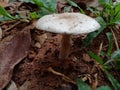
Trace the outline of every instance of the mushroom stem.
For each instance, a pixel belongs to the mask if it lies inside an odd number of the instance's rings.
[[[59,59],[66,59],[68,56],[70,51],[71,43],[71,35],[67,34],[63,34],[62,37],[60,50]]]

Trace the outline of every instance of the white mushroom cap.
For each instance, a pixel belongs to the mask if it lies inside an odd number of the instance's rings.
[[[92,32],[100,28],[100,24],[94,19],[90,17],[80,13],[61,13],[63,14],[58,14],[46,15],[39,19],[36,25],[36,28],[47,31],[55,33],[68,34],[74,34],[74,35],[86,33]]]

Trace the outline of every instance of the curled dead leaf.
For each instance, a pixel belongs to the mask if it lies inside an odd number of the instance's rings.
[[[15,66],[17,64],[26,57],[29,50],[31,39],[30,33],[28,28],[27,28],[23,30],[14,35],[8,37],[4,39],[0,42],[0,90],[2,90],[9,82],[12,76],[12,73]]]

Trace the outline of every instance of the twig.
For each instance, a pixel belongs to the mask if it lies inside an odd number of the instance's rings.
[[[62,77],[63,79],[64,80],[73,84],[75,84],[77,83],[65,75],[61,73],[56,71],[51,67],[50,68],[49,66],[48,71],[53,73],[54,74]]]
[[[94,76],[95,80],[93,80],[92,86],[92,90],[96,90],[98,83],[98,78],[97,80],[98,75],[97,72]]]
[[[100,44],[99,51],[98,52],[98,56],[100,56],[100,53],[102,49],[103,45],[103,40]]]
[[[16,26],[22,22],[20,21],[17,22],[13,25],[5,30],[4,29],[5,32],[10,30],[14,28]]]
[[[114,32],[113,31],[112,27],[111,29],[110,29],[113,35],[113,37],[115,41],[115,44],[118,51],[119,49],[119,47],[117,39]]]
[[[11,23],[14,23],[16,21],[14,20],[10,21],[5,21],[0,23],[0,26]]]

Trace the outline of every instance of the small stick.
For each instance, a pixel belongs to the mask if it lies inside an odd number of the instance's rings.
[[[63,79],[64,80],[73,84],[75,84],[77,83],[65,75],[61,73],[56,71],[51,67],[50,68],[49,66],[48,71],[53,73],[54,74],[62,77]]]
[[[98,52],[98,56],[100,56],[100,53],[102,49],[103,45],[103,40],[100,44],[99,51]]]
[[[1,20],[0,26],[11,23],[14,23],[16,21],[14,20],[10,21],[4,21],[2,22]]]
[[[4,32],[9,31],[22,22],[20,21],[17,22],[13,25],[7,29],[3,31],[6,31]]]
[[[119,47],[116,36],[115,35],[115,34],[112,29],[110,29],[113,35],[113,37],[115,41],[115,44],[118,51],[119,49]]]

